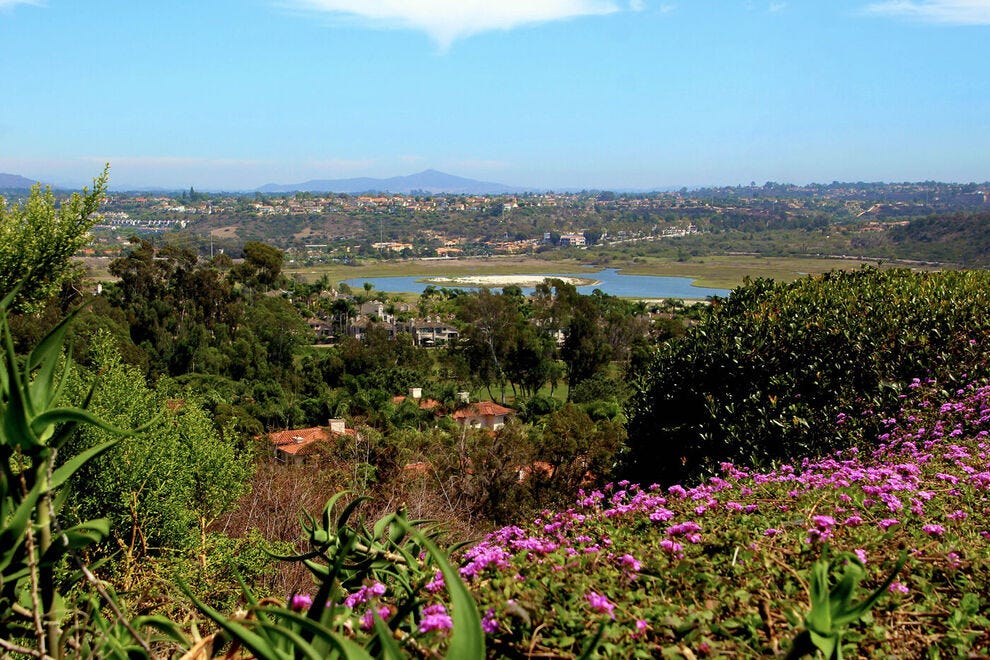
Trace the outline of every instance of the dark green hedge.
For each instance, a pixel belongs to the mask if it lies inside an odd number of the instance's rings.
[[[884,411],[896,410],[898,395],[915,379],[935,378],[946,385],[982,373],[990,321],[990,273],[982,271],[915,273],[905,269],[883,271],[870,267],[850,272],[834,272],[785,284],[759,279],[734,290],[726,300],[718,301],[683,339],[661,346],[639,378],[631,406],[626,473],[640,482],[670,482],[713,472],[723,460],[743,464],[760,464],[822,454],[876,435]]]

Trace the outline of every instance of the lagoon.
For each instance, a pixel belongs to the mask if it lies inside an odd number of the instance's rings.
[[[546,274],[538,275],[545,278],[566,277],[579,278],[583,280],[595,280],[595,283],[576,287],[579,293],[589,294],[598,289],[607,294],[619,297],[642,299],[666,299],[703,300],[710,296],[726,297],[729,293],[728,289],[697,287],[692,285],[693,280],[689,278],[636,275],[624,275],[616,269],[604,269],[597,272]],[[368,281],[376,290],[399,293],[422,293],[438,276],[413,276],[354,278],[343,281],[350,287],[360,290]],[[454,288],[453,283],[433,283],[438,289],[444,286]],[[531,287],[521,287],[525,295],[532,294],[535,289]],[[456,288],[478,289],[478,286],[464,286]],[[497,290],[501,286],[491,286]]]

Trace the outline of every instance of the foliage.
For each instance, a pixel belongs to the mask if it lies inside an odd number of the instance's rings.
[[[984,268],[990,265],[990,212],[978,213],[957,213],[933,215],[912,220],[903,226],[893,226],[888,232],[860,237],[853,242],[854,248],[885,256],[949,262],[972,268]]]
[[[484,640],[479,613],[470,594],[433,539],[437,534],[423,530],[423,521],[409,521],[401,511],[379,519],[369,531],[362,522],[349,521],[363,498],[350,501],[334,518],[335,506],[345,494],[341,493],[330,499],[319,519],[307,515],[303,522],[308,551],[281,559],[304,564],[315,580],[315,594],[293,594],[286,603],[256,600],[245,587],[248,612],[230,618],[196,600],[200,610],[222,629],[200,644],[198,657],[216,657],[243,647],[255,658],[368,658],[375,656],[394,658],[423,654],[425,649],[446,648],[447,657],[476,659],[484,657]],[[449,608],[437,599],[441,591],[449,593]]]
[[[852,604],[853,593],[866,575],[865,563],[853,553],[845,553],[830,561],[822,559],[815,563],[811,572],[810,599],[810,610],[804,621],[805,630],[796,637],[788,658],[797,658],[807,654],[814,654],[815,648],[829,659],[842,660],[842,640],[846,627],[864,617],[878,600],[883,596],[906,561],[906,553],[902,552],[901,558],[881,585],[856,605]],[[830,589],[829,575],[832,569],[841,570],[841,574]]]
[[[798,654],[816,649],[799,643],[816,635],[827,656],[886,657],[982,657],[990,652],[990,603],[983,594],[990,577],[990,508],[990,386],[979,382],[945,393],[937,382],[913,387],[901,410],[887,417],[875,450],[864,447],[783,464],[767,472],[723,464],[721,475],[692,486],[644,487],[625,482],[582,493],[572,508],[496,531],[463,554],[461,570],[477,597],[491,650],[498,656],[576,655],[590,645],[604,657],[751,657],[784,655],[796,637]]]
[[[94,341],[94,367],[101,374],[89,407],[102,418],[122,428],[145,427],[144,433],[119,441],[115,447],[81,468],[80,476],[88,486],[72,495],[70,501],[81,516],[103,514],[110,522],[112,544],[102,548],[104,553],[122,552],[123,575],[128,575],[140,557],[199,547],[200,563],[205,563],[206,532],[210,523],[229,508],[249,487],[251,453],[238,445],[238,440],[230,424],[220,433],[205,410],[187,392],[177,391],[164,379],[151,388],[137,369],[124,364],[107,336]],[[66,446],[72,456],[109,441],[107,431],[84,427]],[[75,387],[87,387],[82,380]]]
[[[71,315],[49,332],[21,362],[17,359],[7,325],[7,310],[17,292],[16,288],[0,302],[0,335],[4,352],[0,374],[0,572],[0,648],[5,656],[14,653],[58,659],[73,651],[105,657],[149,657],[151,647],[138,630],[147,626],[163,631],[174,640],[182,636],[168,621],[153,615],[126,620],[112,594],[99,584],[79,557],[86,548],[108,536],[108,521],[104,518],[87,519],[65,528],[61,523],[68,483],[81,468],[111,448],[122,435],[82,408],[58,406],[68,375],[68,366],[60,354]],[[55,460],[78,424],[99,428],[114,435],[110,439],[70,458],[56,467]],[[102,610],[105,606],[114,612],[114,619],[106,619]]]
[[[607,420],[594,421],[581,407],[567,402],[563,407],[547,416],[543,422],[542,432],[535,455],[544,467],[533,471],[532,480],[537,500],[541,506],[563,504],[573,498],[573,494],[583,485],[602,484],[610,480],[617,455],[625,440],[625,431],[620,425]]]
[[[19,293],[10,306],[31,309],[59,290],[63,282],[72,275],[70,257],[89,241],[88,232],[98,220],[96,213],[107,186],[108,168],[94,181],[92,192],[86,189],[59,204],[50,188],[42,192],[40,184],[33,187],[26,203],[9,206],[4,198],[0,196],[0,298],[6,298],[16,287]]]
[[[924,273],[866,268],[853,272],[836,272],[783,285],[761,279],[734,290],[727,300],[714,303],[708,314],[681,339],[662,345],[637,380],[638,392],[631,405],[629,475],[637,480],[673,482],[684,476],[712,473],[721,460],[760,465],[801,455],[823,454],[848,445],[858,432],[873,433],[877,427],[877,412],[890,408],[913,378],[932,376],[951,382],[962,374],[975,374],[986,337],[990,336],[990,273],[977,271]]]

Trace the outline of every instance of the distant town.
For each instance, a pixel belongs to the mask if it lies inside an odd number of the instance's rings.
[[[990,210],[990,185],[927,183],[892,184],[856,183],[800,186],[776,183],[635,194],[592,191],[577,193],[531,193],[514,195],[289,193],[218,194],[197,192],[194,188],[169,194],[110,193],[101,208],[102,220],[94,232],[94,243],[84,251],[90,256],[118,256],[126,250],[130,236],[168,235],[196,245],[200,253],[237,252],[246,240],[262,240],[285,250],[290,260],[319,261],[366,257],[397,258],[401,257],[440,258],[502,254],[532,254],[552,250],[642,242],[734,229],[816,228],[834,225],[854,226],[858,233],[881,232],[931,214]]]

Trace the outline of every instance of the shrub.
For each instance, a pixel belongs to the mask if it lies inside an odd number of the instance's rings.
[[[867,268],[852,272],[834,272],[785,284],[761,279],[738,288],[724,301],[717,301],[683,340],[663,345],[640,375],[631,405],[627,474],[636,480],[672,482],[684,477],[711,474],[721,461],[749,464],[769,463],[797,456],[823,454],[848,445],[859,432],[875,438],[877,412],[890,409],[899,393],[915,378],[936,377],[949,383],[982,368],[982,346],[990,326],[990,273],[970,271],[927,273]]]

